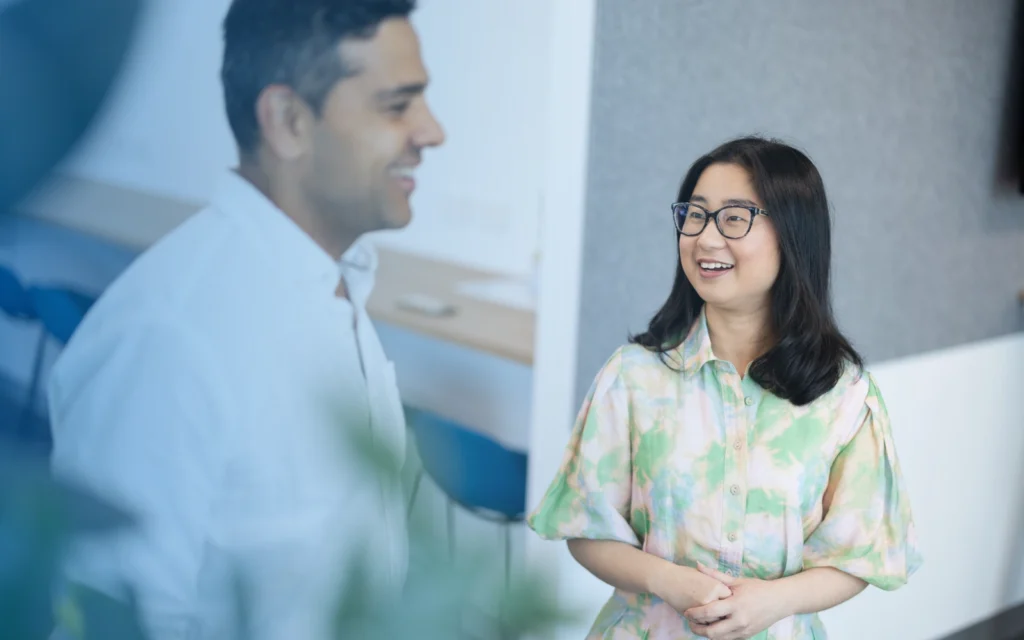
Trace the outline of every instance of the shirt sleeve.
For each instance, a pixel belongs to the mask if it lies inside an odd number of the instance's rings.
[[[139,607],[142,622],[154,640],[165,640],[192,637],[197,603],[197,584],[214,498],[224,468],[226,403],[221,387],[224,383],[203,346],[183,329],[158,320],[138,324],[116,332],[92,333],[72,343],[55,369],[49,390],[54,444],[52,466],[54,474],[85,485],[132,513],[137,523],[129,531],[84,538],[71,549],[66,562],[66,578],[116,598],[126,598],[130,589]]]
[[[886,407],[874,380],[869,375],[869,387],[864,406],[858,418],[859,427],[834,461],[825,495],[823,520],[804,543],[803,568],[834,567],[884,590],[894,590],[904,585],[922,562],[908,495],[897,458]]]
[[[550,540],[582,538],[620,541],[639,547],[639,538],[630,525],[629,514],[632,486],[629,395],[620,374],[622,356],[617,352],[601,370],[590,388],[575,422],[560,468],[542,500],[528,518],[528,524],[540,537]]]

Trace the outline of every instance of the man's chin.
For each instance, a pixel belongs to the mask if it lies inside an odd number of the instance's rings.
[[[383,218],[382,223],[382,230],[398,230],[403,229],[411,223],[412,219],[412,210],[408,207],[393,209],[387,212]]]

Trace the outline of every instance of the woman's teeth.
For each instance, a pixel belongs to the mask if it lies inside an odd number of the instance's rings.
[[[717,262],[699,262],[700,267],[707,270],[722,270],[731,269],[733,265]]]

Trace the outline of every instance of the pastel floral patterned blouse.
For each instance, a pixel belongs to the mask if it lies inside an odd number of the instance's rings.
[[[713,353],[703,312],[684,342],[667,356],[671,369],[656,354],[634,345],[619,348],[596,377],[578,416],[561,468],[527,523],[542,539],[557,540],[579,538],[621,541],[678,564],[694,567],[699,562],[731,574],[767,580],[788,576],[813,567],[835,567],[888,591],[902,586],[921,563],[909,501],[898,464],[885,405],[872,376],[850,366],[833,389],[802,408],[769,393]],[[587,640],[675,640],[695,638],[685,618],[653,595],[615,591],[593,625]],[[827,637],[817,613],[786,618],[755,637],[759,640],[821,639]]]

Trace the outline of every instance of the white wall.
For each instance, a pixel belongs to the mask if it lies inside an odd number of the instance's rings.
[[[586,202],[595,12],[595,0],[576,0],[552,3],[552,36],[551,63],[546,76],[548,115],[544,157],[545,213],[542,217],[541,249],[533,387],[527,505],[537,504],[560,462],[568,431],[577,409],[574,404],[579,322],[579,310],[583,230]],[[525,547],[527,566],[548,575],[563,606],[588,608],[599,601],[602,586],[571,561],[563,545],[547,543],[528,532]],[[586,629],[579,629],[561,637],[582,638]]]
[[[427,95],[448,136],[444,146],[426,153],[414,199],[416,218],[408,229],[389,238],[391,245],[502,272],[530,276],[534,271],[544,194],[542,157],[546,122],[546,70],[551,54],[551,2],[545,0],[420,0],[420,8],[413,15],[423,43],[423,55],[433,80]]]
[[[851,601],[822,615],[833,640],[929,640],[938,639],[1024,601],[1024,405],[1020,401],[1024,371],[1024,333],[1004,338],[872,366],[891,415],[897,451],[906,477],[925,562],[906,587],[891,594],[872,588]],[[552,555],[557,555],[565,602],[577,604],[587,612],[587,623],[559,635],[560,639],[581,638],[611,590],[578,567],[560,544],[551,543]],[[552,429],[547,446],[561,448],[567,437],[567,429]]]
[[[542,200],[540,151],[546,118],[544,97],[549,36],[549,4],[543,0],[422,0],[412,19],[421,33],[424,58],[434,81],[427,95],[449,136],[446,146],[426,153],[414,202],[416,218],[407,230],[384,236],[384,242],[411,251],[510,274],[532,275],[536,256]],[[221,53],[220,24],[229,2],[225,0],[153,0],[143,21],[133,55],[95,130],[67,167],[70,173],[195,202],[206,201],[221,170],[235,164],[235,151],[224,113],[218,73]]]
[[[222,170],[235,164],[236,155],[224,111],[219,80],[220,26],[229,0],[151,0],[147,5],[123,71],[99,119],[77,153],[66,165],[70,173],[192,202],[205,202],[209,197]]]
[[[872,591],[826,615],[837,640],[871,637],[914,640],[936,638],[990,616],[1004,608],[1024,602],[1024,586],[1021,582],[1024,556],[1024,406],[1020,402],[1024,372],[1024,333],[1008,337],[872,366],[891,414],[898,451],[906,477],[925,558],[924,565],[905,589],[891,594]]]

